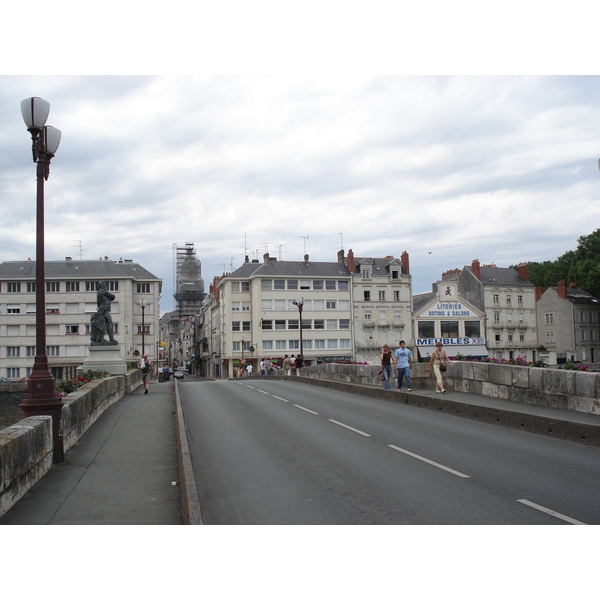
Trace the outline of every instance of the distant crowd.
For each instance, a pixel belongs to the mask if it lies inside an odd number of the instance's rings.
[[[283,359],[281,366],[269,358],[262,358],[259,365],[259,371],[260,375],[273,375],[277,372],[283,371],[285,375],[291,376],[298,375],[301,369],[305,366],[302,355],[295,356],[293,355],[289,356],[286,354]],[[244,367],[242,364],[234,369],[235,378],[239,378],[253,375],[253,365],[250,363]]]

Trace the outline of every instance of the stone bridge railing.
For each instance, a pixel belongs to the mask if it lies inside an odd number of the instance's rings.
[[[481,395],[541,406],[565,409],[600,415],[600,373],[558,369],[517,366],[502,364],[455,361],[445,374],[445,381],[448,389],[466,393]],[[301,369],[302,377],[324,379],[357,384],[383,386],[378,377],[380,366],[327,363]],[[427,363],[413,364],[411,371],[411,386],[415,389],[435,389],[435,379],[432,372],[426,373]],[[391,381],[392,388],[396,387],[395,382]]]
[[[52,424],[50,416],[36,416],[24,419],[7,428],[0,430],[0,517],[4,514],[40,479],[51,469],[53,457],[53,445]],[[141,385],[141,371],[135,369],[122,376],[114,376],[90,382],[64,398],[62,412],[62,423],[64,447],[65,452],[73,445],[108,407]]]

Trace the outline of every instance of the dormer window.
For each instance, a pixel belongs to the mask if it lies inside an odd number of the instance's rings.
[[[362,267],[361,271],[362,279],[370,279],[371,277],[371,271],[370,267]]]
[[[399,272],[397,269],[391,271],[391,276],[392,280],[398,280],[399,278]]]

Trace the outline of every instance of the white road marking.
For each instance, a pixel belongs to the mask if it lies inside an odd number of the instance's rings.
[[[332,419],[329,419],[330,422],[334,423],[346,428],[366,437],[372,437],[368,434],[359,430]]]
[[[280,397],[273,395],[273,397],[280,400],[285,402],[289,402],[289,401]]]
[[[439,468],[463,478],[469,478],[469,476],[449,468],[445,466],[420,456],[409,451],[405,450],[393,445],[389,445],[389,447],[403,453],[413,457],[417,459]]]
[[[251,389],[255,389],[254,387],[247,384],[244,384],[245,386]]]
[[[269,395],[270,395],[270,393],[259,389],[256,391],[258,391],[264,394]]]
[[[579,521],[547,508],[529,501],[525,499],[518,499],[517,501],[538,510],[555,517],[575,525],[586,525],[586,523]]]
[[[312,414],[316,415],[320,414],[318,413],[313,411],[296,404],[294,404],[294,406]]]

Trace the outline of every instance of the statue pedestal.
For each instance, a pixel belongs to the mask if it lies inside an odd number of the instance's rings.
[[[89,370],[96,371],[106,371],[112,375],[124,375],[127,371],[127,366],[126,362],[120,355],[119,345],[106,343],[106,344],[101,343],[97,344],[92,343],[89,347],[89,354],[83,362],[81,368],[85,371]]]

